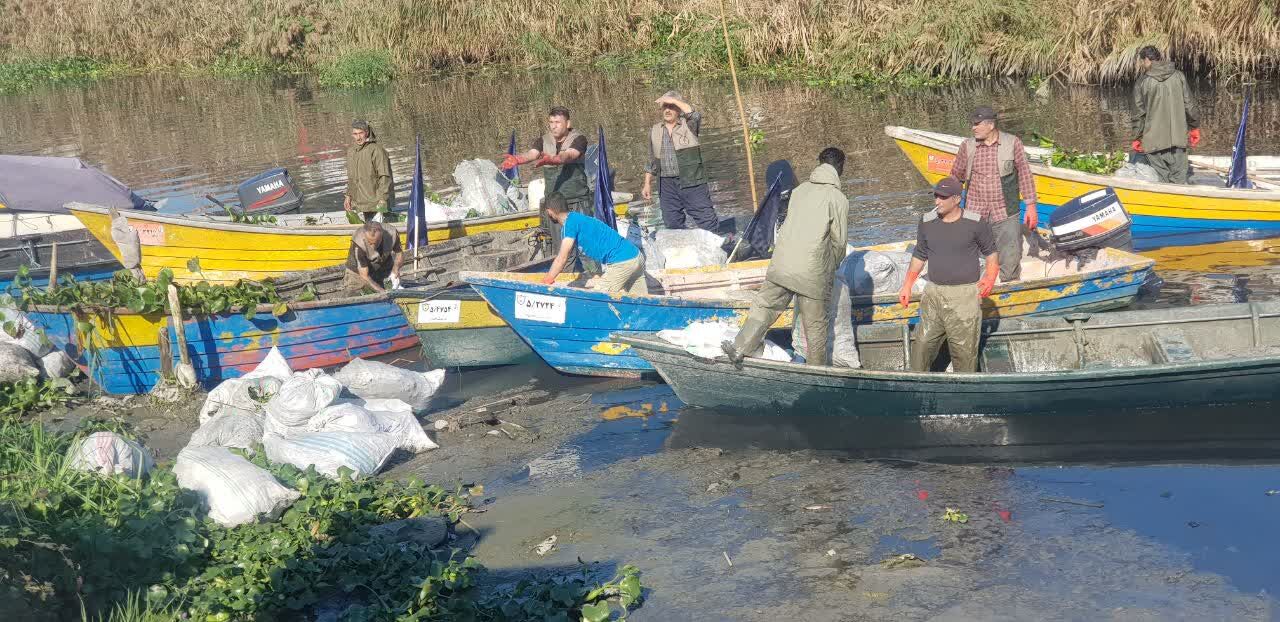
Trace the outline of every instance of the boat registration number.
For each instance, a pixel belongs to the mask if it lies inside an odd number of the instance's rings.
[[[931,153],[927,155],[927,172],[949,175],[952,169],[955,160],[955,156],[944,154],[937,154]]]
[[[165,243],[165,232],[164,225],[159,223],[141,222],[131,224],[137,233],[140,245],[157,246],[163,246]]]
[[[514,314],[517,319],[531,320],[557,324],[564,324],[566,315],[566,299],[558,297],[521,292],[516,292]]]
[[[433,300],[420,303],[418,309],[418,323],[422,324],[445,323],[458,323],[460,319],[460,312],[461,302],[456,300]]]

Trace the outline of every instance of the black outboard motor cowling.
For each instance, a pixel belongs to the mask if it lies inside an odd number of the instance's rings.
[[[281,214],[299,210],[303,202],[303,195],[285,168],[277,168],[265,172],[242,183],[237,190],[242,212],[246,214]]]
[[[1132,252],[1132,219],[1111,187],[1107,187],[1073,199],[1051,213],[1050,220],[1050,240],[1058,251],[1070,253],[1088,248],[1115,248]]]

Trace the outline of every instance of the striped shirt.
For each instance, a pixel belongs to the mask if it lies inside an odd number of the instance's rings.
[[[967,150],[962,148],[957,154],[950,174],[962,181],[968,181],[965,203],[965,209],[978,213],[990,223],[1002,222],[1007,216],[1001,182],[998,152],[998,134],[997,141],[989,145],[975,140],[974,159],[972,170],[973,180],[965,180],[967,165]],[[1014,137],[1014,166],[1021,196],[1026,203],[1035,203],[1037,198],[1032,174],[1023,144],[1018,137]]]

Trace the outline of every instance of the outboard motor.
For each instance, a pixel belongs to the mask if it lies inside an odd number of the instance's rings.
[[[1114,248],[1132,252],[1132,220],[1112,188],[1107,187],[1073,199],[1053,212],[1050,217],[1050,239],[1055,249],[1071,255],[1090,248]]]
[[[285,168],[276,168],[263,173],[243,182],[237,190],[242,212],[246,214],[282,214],[299,210],[303,202],[303,195]]]

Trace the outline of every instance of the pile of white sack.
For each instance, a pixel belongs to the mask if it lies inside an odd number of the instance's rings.
[[[263,516],[274,519],[298,497],[298,493],[279,484],[268,471],[231,452],[229,448],[249,449],[261,443],[268,459],[303,469],[313,465],[319,473],[336,478],[343,468],[353,477],[376,475],[397,449],[417,453],[439,447],[428,436],[413,413],[425,409],[444,381],[444,369],[422,373],[357,358],[331,376],[318,368],[294,373],[275,347],[255,370],[244,376],[224,381],[210,392],[199,416],[201,424],[177,458],[174,469],[180,486],[198,492],[209,506],[210,516],[222,526],[235,526]]]
[[[74,363],[62,350],[55,350],[39,329],[20,311],[11,307],[0,307],[0,382],[18,382],[29,378],[52,379],[65,378],[76,368]]]
[[[724,355],[722,344],[725,340],[732,342],[740,331],[740,327],[725,320],[694,321],[682,329],[670,329],[658,331],[658,337],[674,345],[679,346],[694,355],[705,358],[713,358]],[[762,357],[769,360],[788,362],[792,361],[792,357],[781,347],[766,339],[764,343],[764,351]]]
[[[497,165],[485,158],[461,161],[455,168],[453,176],[459,190],[449,205],[426,201],[426,217],[429,222],[436,223],[469,218],[488,217],[528,210],[529,203],[524,191],[503,176]]]

